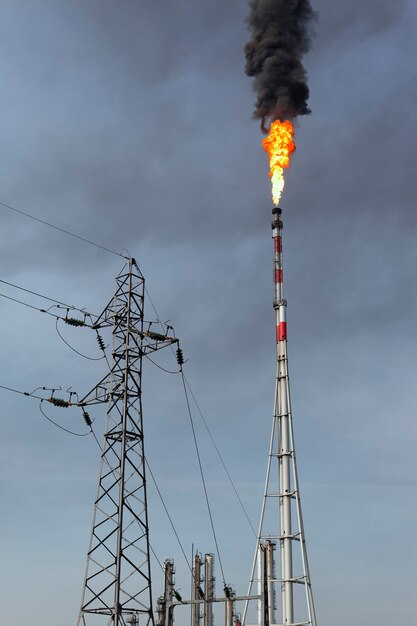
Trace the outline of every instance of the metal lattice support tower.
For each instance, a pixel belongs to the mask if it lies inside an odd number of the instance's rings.
[[[130,259],[116,279],[116,294],[96,321],[95,328],[112,327],[113,345],[113,363],[109,374],[80,402],[85,405],[108,402],[107,421],[102,452],[98,489],[94,507],[94,515],[88,554],[81,608],[77,624],[81,626],[114,626],[154,624],[151,583],[149,534],[141,389],[142,381],[142,356],[175,342],[175,338],[150,331],[150,324],[146,326],[143,315],[145,290],[144,279],[134,259]]]
[[[286,312],[287,303],[283,296],[282,233],[281,209],[274,208],[272,225],[274,246],[274,278],[275,288],[274,307],[276,314],[276,354],[277,358],[275,400],[265,486],[257,542],[248,595],[250,595],[255,582],[263,599],[258,608],[258,622],[263,626],[271,626],[278,623],[287,626],[306,624],[312,626],[317,626],[307,555],[295,451],[288,368]],[[303,602],[301,597],[294,601],[295,589],[301,585],[305,592]],[[275,543],[279,548],[279,566],[275,568],[274,555]],[[280,618],[276,618],[275,598],[279,599]],[[255,578],[255,571],[258,563],[258,574]],[[265,553],[267,561],[260,559]],[[274,574],[276,568],[279,571],[278,577]],[[260,567],[260,563],[266,563],[264,568]],[[294,564],[298,555],[297,566]],[[264,570],[267,581],[263,576]]]

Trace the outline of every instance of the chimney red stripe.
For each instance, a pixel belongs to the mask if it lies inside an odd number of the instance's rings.
[[[287,327],[286,322],[280,322],[276,327],[276,337],[277,343],[284,340],[287,340]]]
[[[276,269],[275,272],[275,283],[277,284],[279,283],[283,283],[283,270],[280,269]]]
[[[274,252],[277,253],[282,253],[282,238],[281,236],[277,236],[275,237],[274,238]]]

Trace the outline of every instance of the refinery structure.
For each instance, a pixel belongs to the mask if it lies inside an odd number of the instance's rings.
[[[34,397],[58,407],[77,406],[95,438],[88,411],[91,406],[101,406],[106,415],[106,427],[100,449],[100,466],[77,626],[207,626],[317,626],[302,510],[291,405],[287,345],[287,303],[284,297],[283,248],[283,216],[279,204],[284,185],[284,172],[295,149],[293,122],[297,116],[309,113],[306,74],[300,59],[310,46],[309,24],[315,16],[308,0],[291,3],[282,0],[249,0],[250,12],[247,22],[253,36],[245,49],[247,74],[253,77],[258,96],[254,116],[261,120],[262,131],[269,134],[262,141],[269,158],[273,202],[272,221],[276,366],[274,403],[264,491],[259,506],[259,524],[254,543],[252,563],[248,563],[247,586],[239,590],[225,581],[196,440],[197,454],[217,553],[193,551],[189,567],[192,581],[176,581],[175,563],[168,553],[163,564],[163,589],[155,589],[151,564],[155,556],[150,541],[148,498],[148,477],[153,477],[147,461],[145,446],[146,421],[142,408],[142,359],[162,349],[173,350],[179,368],[182,378],[189,411],[191,415],[183,372],[184,357],[172,325],[146,320],[144,312],[147,295],[144,276],[134,258],[103,248],[124,258],[125,265],[117,276],[114,295],[98,316],[56,301],[49,309],[37,309],[72,326],[86,326],[94,331],[108,366],[106,375],[82,398],[69,391],[69,401],[55,397],[55,389],[38,388],[33,393],[17,392]],[[107,355],[101,333],[102,328],[111,332],[111,356]],[[218,558],[223,584],[216,586],[215,563]],[[178,591],[190,588],[190,596]],[[70,317],[75,310],[79,317]]]
[[[107,404],[107,425],[102,446],[98,486],[88,552],[81,607],[77,626],[173,626],[174,622],[183,624],[183,613],[177,617],[178,608],[190,605],[191,626],[214,626],[214,605],[224,605],[224,626],[255,624],[262,626],[317,626],[307,554],[295,452],[288,369],[286,302],[283,296],[282,230],[283,226],[281,209],[274,207],[272,226],[274,257],[274,307],[276,318],[276,365],[275,398],[265,484],[253,564],[247,591],[241,594],[228,584],[216,591],[214,567],[215,555],[195,553],[190,569],[192,573],[191,598],[186,598],[178,593],[175,578],[175,563],[168,557],[164,564],[164,587],[154,609],[148,515],[147,480],[148,469],[144,444],[144,425],[142,411],[142,358],[162,348],[174,347],[179,367],[183,366],[182,352],[170,326],[156,333],[144,318],[145,280],[134,259],[129,259],[117,278],[115,294],[103,311],[91,324],[95,331],[111,326],[113,342],[109,373],[78,403],[84,413],[90,405]]]
[[[226,626],[317,626],[305,537],[295,450],[288,368],[286,302],[283,291],[282,235],[283,225],[281,210],[278,206],[284,186],[284,170],[288,167],[295,148],[293,123],[297,116],[309,113],[307,76],[301,58],[311,45],[311,26],[316,16],[308,0],[293,3],[285,0],[250,0],[247,22],[252,37],[245,47],[246,73],[254,79],[253,87],[258,95],[253,116],[261,121],[261,129],[268,136],[263,139],[263,148],[268,153],[273,202],[272,236],[274,247],[274,306],[276,321],[276,361],[275,398],[265,484],[248,588],[242,594],[225,581],[200,461],[200,469],[223,581],[222,590],[216,590],[214,568],[215,554],[192,554],[190,598],[180,594],[175,579],[175,564],[170,557],[164,561],[164,588],[154,607],[153,597],[147,502],[147,465],[144,444],[144,427],[141,401],[142,387],[142,357],[150,352],[179,343],[168,326],[156,334],[144,320],[145,280],[132,258],[118,277],[115,297],[95,323],[96,330],[107,324],[113,327],[113,363],[107,376],[80,402],[83,409],[90,403],[108,402],[107,427],[102,448],[100,476],[94,511],[82,600],[77,626],[169,626],[184,623],[184,612],[180,612],[180,607],[188,607],[191,626],[212,626],[219,621],[219,611],[214,612],[214,606],[225,606],[222,620]],[[182,374],[183,359],[181,349],[177,346],[177,361]]]

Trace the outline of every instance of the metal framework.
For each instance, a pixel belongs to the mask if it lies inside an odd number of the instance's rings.
[[[78,626],[116,626],[154,624],[152,600],[145,458],[141,394],[142,384],[142,356],[178,341],[173,337],[151,331],[151,324],[144,321],[145,281],[134,259],[129,259],[117,278],[115,295],[94,324],[94,328],[111,327],[113,340],[112,363],[109,373],[79,402],[84,406],[108,402],[107,421],[101,457],[101,463],[84,583]]]
[[[248,594],[251,594],[253,585],[257,582],[259,594],[263,598],[258,607],[258,622],[263,626],[271,626],[277,623],[276,612],[276,597],[280,599],[280,617],[278,623],[286,626],[317,625],[307,555],[295,451],[288,368],[286,313],[287,302],[283,297],[282,232],[281,209],[274,208],[272,225],[274,246],[274,278],[275,288],[274,307],[276,314],[276,375],[275,400],[264,493],[257,541]],[[295,603],[294,596],[295,586],[303,586],[305,593],[305,601]],[[279,548],[279,576],[275,575],[274,551],[277,544]],[[295,567],[296,549],[299,549],[298,562]],[[273,514],[270,520],[267,515],[271,508]],[[246,607],[243,621],[245,622],[247,609]],[[279,525],[279,534],[275,531]]]

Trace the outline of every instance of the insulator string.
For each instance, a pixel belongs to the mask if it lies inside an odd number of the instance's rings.
[[[103,356],[97,357],[91,357],[83,354],[76,349],[68,342],[66,340],[59,331],[58,324],[61,318],[57,318],[55,326],[56,326],[56,331],[61,340],[74,352],[80,356],[86,359],[94,361],[102,360],[106,357]]]
[[[90,434],[91,430],[85,433],[77,433],[70,430],[64,427],[53,420],[43,411],[42,406],[42,402],[45,400],[43,399],[42,398],[39,404],[39,409],[42,415],[51,423],[58,428],[74,436],[82,437],[86,436]]]

